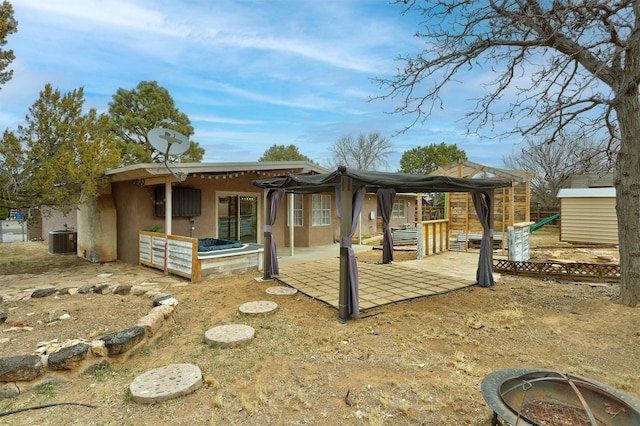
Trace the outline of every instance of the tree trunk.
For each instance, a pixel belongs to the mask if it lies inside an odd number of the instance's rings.
[[[640,100],[637,94],[633,96],[622,96],[616,108],[621,134],[621,145],[616,164],[616,207],[618,222],[621,273],[620,290],[621,302],[626,305],[634,307],[640,305]]]

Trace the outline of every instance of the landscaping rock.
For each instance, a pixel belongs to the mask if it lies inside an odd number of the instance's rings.
[[[85,368],[80,374],[82,376],[92,375],[96,372],[100,370],[106,369],[110,367],[110,363],[105,359],[101,359],[100,361]]]
[[[133,286],[131,285],[119,285],[121,286],[117,286],[113,292],[114,294],[121,295],[130,295],[132,292]]]
[[[43,364],[39,355],[22,355],[20,356],[16,356],[0,358],[0,382],[30,381],[43,374]]]
[[[78,363],[86,358],[88,352],[91,347],[89,344],[83,343],[78,343],[78,344],[62,349],[49,355],[48,360],[48,368],[52,370],[72,370]]]
[[[0,312],[0,324],[4,324],[8,317],[8,313],[6,312]]]
[[[20,392],[19,388],[17,387],[15,383],[0,383],[0,399],[12,398],[17,396],[21,393]]]
[[[95,287],[95,285],[87,285],[79,287],[77,293],[80,294],[86,294],[92,292]]]
[[[103,295],[112,293],[112,289],[110,285],[108,284],[101,284],[103,285],[96,286],[93,290],[94,293]]]
[[[49,296],[55,293],[56,293],[57,289],[54,287],[50,287],[52,288],[38,289],[32,292],[31,297],[34,298],[40,298]]]
[[[112,333],[99,339],[105,342],[105,345],[108,351],[109,355],[117,355],[128,351],[145,338],[146,332],[145,328],[140,326],[136,326],[125,330],[113,333]]]

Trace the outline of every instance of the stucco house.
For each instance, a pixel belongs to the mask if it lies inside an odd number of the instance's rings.
[[[81,206],[78,211],[78,255],[94,262],[119,260],[134,264],[139,262],[138,231],[156,230],[174,235],[197,238],[217,238],[263,244],[263,237],[265,192],[251,183],[255,180],[300,173],[314,174],[326,173],[327,169],[306,161],[284,162],[188,163],[173,164],[170,171],[164,164],[137,164],[107,171],[110,183],[94,204]],[[273,227],[273,236],[278,247],[307,247],[330,244],[338,240],[340,227],[335,210],[335,193],[316,194],[290,194],[281,205],[277,220]],[[367,234],[381,231],[376,197],[367,195],[363,209],[360,232]],[[391,226],[401,226],[414,220],[415,196],[398,194]],[[164,213],[169,189],[171,194],[171,209],[173,213],[170,222]]]

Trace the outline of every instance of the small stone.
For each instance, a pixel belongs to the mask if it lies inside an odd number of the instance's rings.
[[[63,320],[68,320],[72,318],[70,314],[66,313],[62,315],[59,318],[59,319],[65,321]]]
[[[156,297],[153,301],[153,305],[154,307],[162,305],[177,306],[178,302],[178,301],[174,296],[170,295],[163,295]]]
[[[91,345],[91,350],[94,355],[100,357],[107,357],[109,354],[104,341],[102,340],[95,340],[90,343]]]
[[[0,312],[0,324],[4,324],[8,317],[8,313],[6,312]]]

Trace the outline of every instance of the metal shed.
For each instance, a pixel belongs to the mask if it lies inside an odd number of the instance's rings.
[[[561,189],[557,195],[560,200],[560,241],[576,243],[587,243],[618,244],[618,225],[615,207],[616,201],[616,192],[614,187],[606,187],[602,188],[569,188]]]

